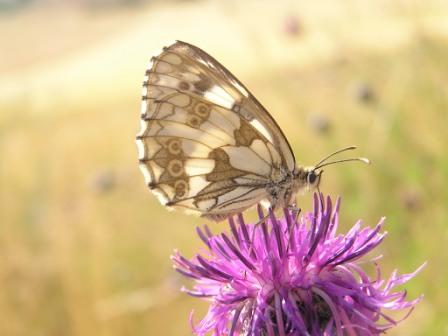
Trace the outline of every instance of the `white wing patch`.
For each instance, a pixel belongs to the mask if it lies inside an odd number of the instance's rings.
[[[206,90],[204,97],[210,101],[216,104],[226,108],[231,109],[235,101],[222,87],[218,86],[214,86],[207,91]]]
[[[206,180],[207,179],[203,176],[191,176],[189,180],[190,186],[190,190],[188,196],[188,197],[192,197],[196,196],[199,192],[209,185],[210,185],[210,182]]]
[[[146,150],[144,144],[141,142],[137,142],[137,144],[138,156],[139,160],[145,159],[146,155]]]
[[[211,173],[215,167],[215,160],[209,159],[189,159],[185,161],[184,165],[185,173],[189,176],[201,175],[205,175]]]
[[[271,167],[273,163],[272,160],[272,156],[268,148],[266,143],[260,140],[256,139],[257,140],[254,140],[250,146],[250,149],[259,156],[259,158],[263,160],[265,162]]]
[[[156,189],[152,192],[156,195],[160,202],[161,203],[165,206],[168,201],[168,199],[165,194],[162,190],[158,190]]]
[[[151,173],[151,182],[160,180],[160,178],[164,170],[163,168],[158,165],[154,162],[153,161],[149,161],[147,165],[147,168],[149,168]]]
[[[219,204],[217,208],[222,212],[227,209],[230,209],[235,206],[236,203],[238,207],[247,208],[247,205],[253,205],[254,199],[256,203],[267,195],[261,190],[248,187],[239,187],[219,197],[217,203]]]
[[[273,139],[271,135],[268,131],[258,120],[254,119],[255,120],[250,121],[250,124],[262,134],[272,143],[273,141]]]
[[[271,172],[271,166],[259,156],[251,149],[248,147],[240,147],[226,146],[222,148],[228,155],[230,160],[230,164],[235,168],[241,170],[254,173],[263,176],[270,176]]]
[[[147,185],[151,183],[152,182],[152,178],[150,173],[146,165],[142,164],[140,164],[139,167],[144,177],[145,181],[145,182]]]
[[[144,101],[142,101],[141,106],[141,115],[143,115],[147,112],[148,106],[147,107],[147,103],[144,99]],[[146,94],[146,90],[145,88],[143,89],[144,91],[143,95],[144,94]]]
[[[185,155],[185,156],[190,157],[203,158],[207,158],[212,150],[212,148],[201,143],[201,142],[194,140],[187,139],[183,139],[182,144],[182,150]]]
[[[206,212],[210,210],[216,203],[217,201],[214,199],[210,199],[206,200],[198,202],[198,207],[201,211]]]
[[[215,134],[211,133],[207,133],[200,129],[196,129],[182,123],[169,121],[161,120],[154,123],[154,127],[152,124],[149,131],[148,136],[156,136],[175,137],[188,139],[195,140],[214,148],[224,146],[228,144],[235,145],[234,139],[229,137],[221,138]]]
[[[236,115],[229,113],[228,112],[226,116],[222,111],[224,109],[212,109],[208,120],[209,122],[214,124],[215,125],[220,125],[218,126],[228,134],[233,136],[234,132],[234,131],[240,127],[240,119],[234,116]]]

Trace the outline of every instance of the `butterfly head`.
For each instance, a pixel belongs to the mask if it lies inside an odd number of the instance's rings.
[[[320,160],[315,166],[299,168],[295,174],[296,186],[297,191],[306,190],[312,190],[319,187],[324,166],[345,162],[354,161],[360,161],[368,164],[371,162],[365,158],[354,158],[342,159],[328,162],[328,159],[339,153],[355,149],[355,146],[350,146],[334,152]]]
[[[310,167],[304,167],[299,169],[296,174],[295,178],[299,191],[312,190],[319,187],[323,170],[319,170],[312,166]]]
[[[317,171],[315,167],[308,167],[304,169],[305,173],[306,183],[308,189],[313,189],[318,187],[319,186],[323,170]]]

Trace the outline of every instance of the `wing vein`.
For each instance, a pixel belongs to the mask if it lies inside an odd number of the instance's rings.
[[[228,143],[228,139],[224,139],[212,133],[200,128],[197,128],[197,129],[190,126],[185,123],[177,121],[171,120],[159,119],[155,119],[149,118],[144,120],[147,121],[150,123],[152,121],[156,121],[162,123],[170,123],[175,124],[182,125],[189,128],[190,129],[194,130],[198,130],[205,134],[225,143],[228,145],[234,145],[230,143]],[[175,136],[173,137],[177,137],[179,136]],[[148,128],[150,127],[149,125]]]
[[[193,196],[182,198],[175,201],[171,201],[169,205],[175,205],[180,202],[182,202],[188,200],[197,198],[198,196],[203,197],[201,196],[206,196],[210,194],[216,193],[217,191],[221,191],[226,190],[231,191],[239,187],[247,187],[256,189],[260,189],[261,186],[265,185],[260,183],[260,187],[258,187],[254,187],[256,186],[252,184],[235,184],[233,185],[224,187],[214,190],[208,191],[204,193],[200,193],[200,192]],[[226,193],[221,194],[225,196]],[[162,189],[160,188],[156,187],[158,189]],[[217,198],[215,197],[214,197],[212,198]]]
[[[188,138],[180,136],[175,136],[175,138],[184,139],[190,141],[196,142],[207,147],[212,150],[216,148],[218,147],[213,147],[208,145],[205,143],[198,140],[199,139]],[[173,136],[155,135],[145,135],[143,136],[139,136],[138,140],[140,140],[140,141],[145,138],[173,138]],[[220,145],[219,149],[221,147]]]
[[[223,208],[227,206],[238,202],[238,200],[254,191],[255,190],[260,189],[261,191],[261,188],[256,187],[250,189],[244,193],[226,201],[218,204],[218,203],[214,206],[211,208]],[[238,187],[239,187],[243,185],[238,185]],[[248,200],[252,198],[250,198],[245,199]]]

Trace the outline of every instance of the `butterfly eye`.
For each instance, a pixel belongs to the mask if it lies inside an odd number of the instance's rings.
[[[313,184],[316,180],[317,176],[314,171],[310,171],[308,174],[307,179],[309,184]]]

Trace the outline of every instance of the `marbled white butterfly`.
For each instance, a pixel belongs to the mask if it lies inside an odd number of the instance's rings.
[[[141,130],[137,137],[140,166],[148,186],[159,198],[162,203],[168,207],[187,210],[217,221],[243,211],[257,203],[263,201],[273,208],[295,205],[295,197],[299,191],[319,186],[323,166],[338,162],[358,160],[368,162],[365,158],[350,159],[326,162],[330,156],[355,147],[348,147],[331,154],[312,167],[297,166],[291,147],[279,126],[267,111],[239,80],[217,61],[201,49],[184,42],[177,41],[152,58],[143,83],[143,97],[141,113]]]

